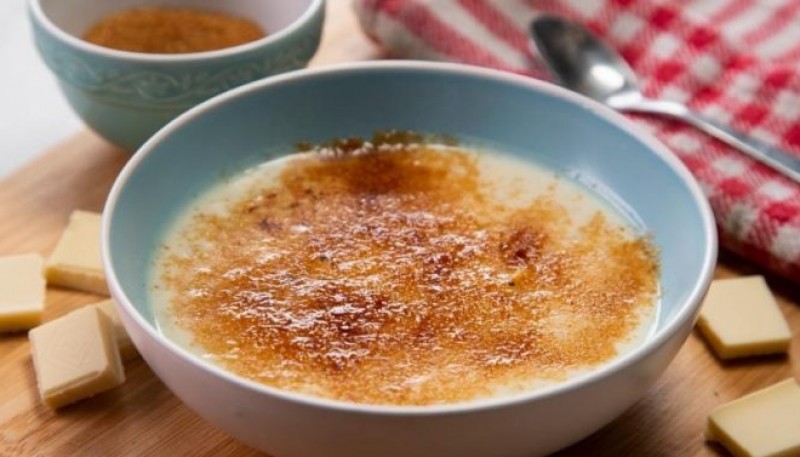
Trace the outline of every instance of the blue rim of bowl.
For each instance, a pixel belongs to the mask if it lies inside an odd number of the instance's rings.
[[[280,41],[294,33],[311,20],[317,12],[325,6],[325,0],[310,0],[309,6],[287,26],[260,39],[239,45],[212,51],[173,54],[155,53],[145,53],[117,50],[90,43],[64,31],[51,20],[44,11],[41,4],[41,0],[30,0],[29,4],[32,17],[52,35],[68,45],[86,53],[107,58],[113,58],[142,63],[188,63],[216,58],[222,58],[250,51]]]
[[[285,401],[337,411],[374,415],[419,416],[464,414],[522,404],[554,396],[577,389],[602,379],[639,361],[663,346],[683,326],[693,323],[705,293],[712,279],[717,259],[717,235],[713,213],[699,185],[686,167],[662,143],[617,112],[590,99],[549,83],[506,72],[462,64],[415,61],[378,62],[333,65],[318,69],[306,69],[294,71],[244,85],[202,103],[177,117],[154,135],[138,150],[121,171],[113,185],[104,208],[102,222],[102,260],[111,292],[125,312],[156,341],[184,361],[241,387]],[[575,104],[606,120],[641,142],[660,158],[681,180],[691,194],[699,210],[707,245],[704,251],[701,271],[688,297],[682,304],[676,315],[660,330],[630,352],[585,373],[555,385],[511,395],[457,403],[417,406],[378,405],[353,403],[298,393],[269,386],[239,376],[223,368],[204,361],[164,336],[140,315],[122,289],[113,267],[110,245],[111,216],[128,179],[161,140],[202,114],[218,106],[267,87],[320,76],[352,73],[379,72],[386,70],[400,70],[441,74],[464,74],[468,76],[484,78],[546,93]]]

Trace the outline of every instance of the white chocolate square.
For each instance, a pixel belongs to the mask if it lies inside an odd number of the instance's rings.
[[[0,258],[0,332],[6,332],[24,330],[34,327],[40,323],[45,303],[45,282],[43,274],[43,258],[37,254],[26,254]]]
[[[790,329],[766,283],[760,275],[742,278],[715,280],[711,285],[700,312],[698,327],[716,354],[723,359],[786,352],[792,339]]]
[[[77,210],[72,213],[67,226],[46,265],[46,276],[48,283],[84,291],[108,295],[108,289],[104,274],[100,252],[101,214]]]
[[[110,299],[100,302],[94,304],[112,323],[115,336],[121,357],[123,362],[131,360],[139,356],[139,354],[123,325],[116,308],[116,302]]]
[[[707,434],[708,439],[719,442],[735,456],[757,457],[800,456],[800,386],[793,378],[781,382],[728,403],[714,410],[709,417]]]
[[[86,306],[31,330],[29,336],[33,361],[41,397],[44,403],[51,408],[57,408],[110,389],[123,383],[125,378],[122,363],[113,333],[113,323],[94,306]]]

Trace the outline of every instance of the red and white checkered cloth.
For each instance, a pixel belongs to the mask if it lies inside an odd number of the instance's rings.
[[[355,7],[365,32],[396,57],[454,61],[497,68],[546,79],[545,68],[530,55],[526,32],[529,21],[538,12],[554,12],[581,21],[621,52],[641,78],[646,95],[687,103],[697,111],[790,152],[800,155],[800,0],[355,0]],[[657,136],[682,159],[703,187],[716,216],[722,245],[780,274],[800,282],[800,185],[687,125],[659,118],[631,115],[634,119]]]

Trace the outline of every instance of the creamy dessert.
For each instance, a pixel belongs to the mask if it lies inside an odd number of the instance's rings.
[[[409,142],[407,138],[385,135],[370,142],[346,140],[267,162],[222,182],[198,198],[173,222],[154,258],[151,301],[161,332],[185,348],[239,375],[281,389],[355,403],[405,405],[425,405],[460,402],[517,393],[565,381],[600,366],[641,343],[653,327],[658,303],[658,258],[650,239],[597,196],[576,184],[534,164],[497,153],[450,145]]]

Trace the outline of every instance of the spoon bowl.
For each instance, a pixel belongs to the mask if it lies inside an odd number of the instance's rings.
[[[595,37],[585,28],[573,22],[567,21],[555,16],[540,16],[531,26],[531,35],[537,49],[552,73],[558,77],[562,85],[598,101],[608,104],[614,99],[625,98],[642,98],[636,75],[627,63],[617,52]]]

